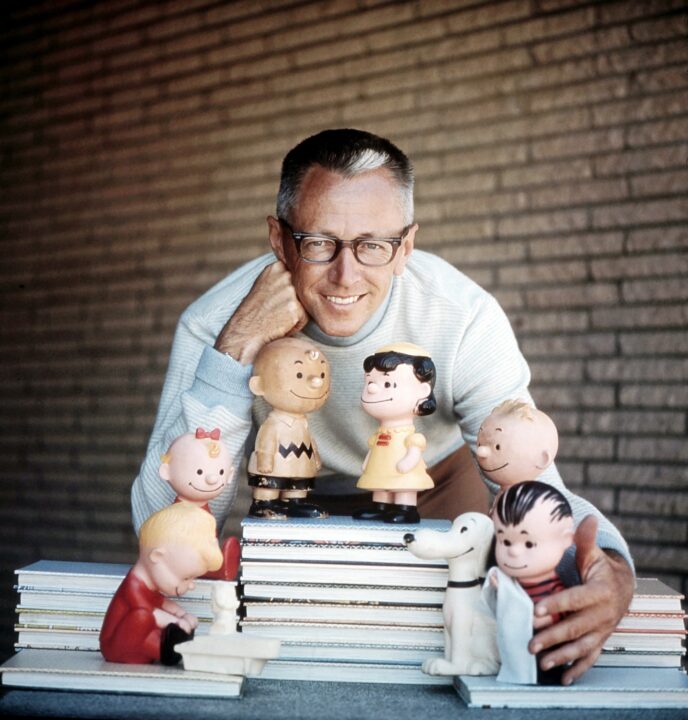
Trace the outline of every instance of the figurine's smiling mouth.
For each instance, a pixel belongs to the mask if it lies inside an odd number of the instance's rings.
[[[215,492],[219,489],[223,488],[225,484],[226,483],[221,483],[220,485],[213,488],[209,490],[202,489],[195,486],[191,483],[189,483],[189,486],[193,488],[195,490],[199,492],[205,492],[210,493]]]
[[[488,469],[480,465],[480,468],[485,472],[495,472],[504,468],[508,466],[509,463],[505,463],[504,465],[491,469]]]
[[[314,400],[319,400],[326,397],[327,393],[324,394],[320,396],[315,397],[309,396],[303,396],[296,393],[292,390],[290,388],[290,393],[301,399]]]
[[[524,569],[528,567],[526,563],[522,566],[515,566],[504,563],[504,566],[507,567],[512,570],[517,570]]]
[[[367,404],[375,404],[384,402],[391,401],[394,399],[392,397],[376,401],[366,400],[362,397],[361,398],[361,402]]]

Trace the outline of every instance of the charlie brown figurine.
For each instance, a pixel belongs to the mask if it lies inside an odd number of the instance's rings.
[[[221,431],[217,428],[207,431],[200,427],[193,433],[186,433],[176,438],[162,457],[159,472],[160,478],[168,482],[177,494],[175,502],[186,501],[210,513],[209,501],[219,496],[232,479],[233,475],[232,458],[221,440]],[[234,580],[237,574],[240,554],[239,540],[233,536],[226,539],[222,547],[223,557],[222,566],[216,571],[205,575],[211,579]]]
[[[556,427],[549,416],[525,402],[518,400],[507,400],[495,408],[483,422],[478,432],[476,456],[478,464],[484,475],[499,485],[502,489],[514,483],[536,479],[554,460],[558,447],[558,435]]]
[[[173,646],[192,638],[199,621],[167,596],[180,596],[194,587],[193,580],[210,570],[218,569],[222,562],[222,557],[215,535],[215,521],[209,513],[187,502],[180,502],[166,507],[150,516],[140,529],[139,544],[139,557],[114,594],[105,616],[100,633],[100,650],[106,661],[122,663],[149,663],[157,661],[167,665],[176,664],[182,659]]]
[[[263,398],[273,408],[257,433],[255,447],[248,464],[248,481],[253,490],[253,501],[248,512],[249,516],[273,519],[327,517],[327,512],[315,504],[306,502],[307,492],[314,487],[314,479],[321,465],[316,443],[309,430],[306,414],[318,409],[326,402],[330,391],[330,366],[323,353],[310,342],[297,338],[287,337],[270,342],[261,349],[254,360],[253,375],[248,382],[252,393]]]
[[[534,617],[533,606],[544,597],[564,589],[556,570],[565,552],[573,544],[574,524],[571,508],[565,497],[551,485],[536,481],[527,481],[508,486],[498,497],[493,513],[496,545],[495,550],[497,566],[489,569],[482,596],[497,617],[497,640],[502,664],[496,680],[524,684],[559,684],[565,667],[561,665],[544,672],[539,668],[538,659],[529,652],[528,645],[533,636],[533,632],[558,621],[561,617]]]
[[[373,491],[371,504],[353,512],[353,518],[361,520],[381,520],[388,523],[419,523],[420,519],[416,505],[418,491],[434,487],[421,455],[426,446],[425,436],[415,431],[414,416],[429,415],[437,409],[433,390],[435,379],[435,367],[428,353],[417,345],[400,342],[382,348],[364,360],[365,381],[361,402],[365,412],[380,422],[379,428],[368,440],[369,450],[363,464],[363,472],[356,487]]]

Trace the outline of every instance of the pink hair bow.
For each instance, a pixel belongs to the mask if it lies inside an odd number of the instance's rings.
[[[215,428],[209,432],[200,427],[196,429],[195,436],[196,439],[209,439],[217,441],[220,439],[221,432],[219,428]]]

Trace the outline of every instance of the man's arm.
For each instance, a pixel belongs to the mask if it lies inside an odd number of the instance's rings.
[[[246,440],[251,428],[251,410],[253,398],[248,386],[251,369],[250,362],[262,345],[282,333],[294,331],[302,320],[294,324],[295,293],[291,284],[291,276],[280,262],[271,262],[255,277],[265,259],[260,259],[219,285],[190,307],[182,316],[177,328],[155,423],[139,474],[134,482],[131,495],[133,518],[136,532],[149,515],[175,500],[169,485],[158,477],[160,458],[176,437],[199,427],[221,429],[223,440],[234,460],[233,482],[209,505],[221,526],[236,496],[238,472]],[[295,314],[301,319],[301,313],[299,304]]]

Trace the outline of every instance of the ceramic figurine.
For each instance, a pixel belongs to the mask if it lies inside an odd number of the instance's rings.
[[[373,491],[371,504],[354,512],[353,518],[363,520],[382,520],[389,523],[418,523],[420,519],[416,506],[418,491],[432,488],[434,484],[421,457],[426,445],[425,437],[415,431],[414,416],[430,415],[437,408],[433,390],[435,379],[435,367],[426,350],[410,343],[396,343],[380,349],[364,360],[365,382],[361,399],[362,406],[365,412],[380,422],[379,428],[368,440],[369,451],[363,464],[363,472],[356,487]]]
[[[198,427],[194,433],[187,433],[180,436],[173,441],[168,451],[162,456],[159,474],[162,479],[169,483],[177,495],[175,502],[184,501],[191,503],[210,513],[209,502],[218,496],[231,481],[234,473],[231,455],[221,440],[221,432],[218,428],[208,431]],[[237,576],[239,561],[240,547],[237,537],[228,537],[222,546],[223,558],[222,566],[215,572],[207,573],[206,577],[224,580],[233,580]]]
[[[495,482],[502,488],[515,483],[535,479],[554,461],[558,447],[558,433],[553,421],[543,412],[524,402],[517,400],[507,400],[495,408],[483,422],[478,432],[476,456],[478,464],[484,475]]]
[[[306,502],[308,491],[314,487],[314,479],[321,465],[316,443],[310,433],[306,414],[314,411],[324,405],[330,393],[330,367],[325,355],[311,343],[302,339],[288,337],[273,341],[262,348],[255,359],[249,386],[254,395],[262,397],[273,408],[257,433],[254,451],[249,459],[248,470],[249,484],[253,489],[253,501],[248,512],[249,516],[274,519],[327,517],[327,512],[315,504]]]
[[[229,635],[237,632],[237,615],[240,603],[237,594],[237,589],[235,583],[225,582],[219,582],[213,584],[211,596],[211,604],[214,620],[209,629],[209,635]]]
[[[182,658],[174,649],[175,645],[191,638],[198,623],[197,619],[168,597],[182,595],[194,587],[193,580],[209,570],[218,569],[223,559],[215,535],[215,522],[210,514],[189,503],[180,502],[156,512],[141,527],[139,541],[139,557],[113,596],[105,616],[100,633],[100,651],[107,661],[123,663],[147,663],[158,661],[166,665],[175,665]]]
[[[565,588],[555,570],[565,552],[573,543],[574,523],[570,506],[565,497],[553,486],[536,481],[527,481],[507,487],[498,498],[493,513],[496,543],[495,550],[497,566],[490,569],[483,590],[484,599],[496,615],[498,644],[502,665],[497,679],[504,682],[527,684],[559,684],[565,667],[561,666],[545,672],[539,668],[537,658],[527,650],[534,631],[556,622],[561,618],[550,616],[534,619],[533,606],[543,598]]]
[[[449,563],[449,577],[443,607],[445,649],[444,656],[425,659],[421,670],[430,675],[491,675],[497,672],[499,665],[495,621],[481,601],[481,587],[485,576],[487,560],[493,537],[493,523],[487,515],[475,512],[468,512],[456,517],[449,532],[441,532],[424,529],[404,535],[404,540],[410,552],[417,557],[430,560],[443,559]]]

